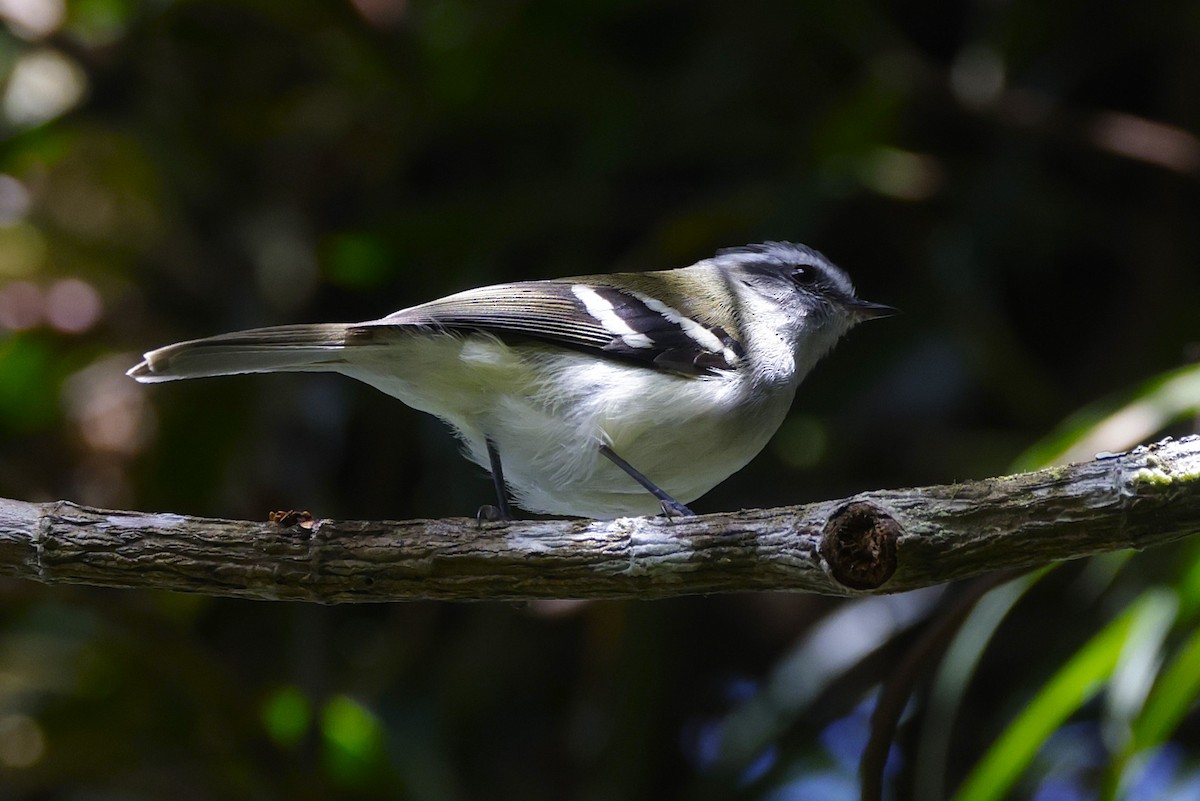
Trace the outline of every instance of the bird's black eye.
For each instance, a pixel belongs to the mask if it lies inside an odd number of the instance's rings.
[[[793,281],[798,285],[804,286],[811,285],[816,279],[816,271],[810,267],[801,265],[792,266],[790,275]]]

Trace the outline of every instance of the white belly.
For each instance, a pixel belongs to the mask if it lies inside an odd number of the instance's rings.
[[[386,347],[347,350],[352,359],[342,371],[449,423],[462,438],[468,458],[487,468],[486,440],[491,439],[500,454],[507,483],[520,506],[532,512],[599,518],[659,513],[659,501],[598,452],[604,443],[678,501],[688,504],[747,463],[761,450],[782,421],[794,395],[795,383],[761,393],[757,403],[747,403],[749,384],[737,373],[699,379],[677,376],[550,347],[529,346],[511,347],[487,335],[423,335],[402,339]]]

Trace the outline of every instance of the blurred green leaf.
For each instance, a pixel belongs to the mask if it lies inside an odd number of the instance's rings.
[[[394,255],[383,238],[363,233],[341,233],[330,238],[326,250],[326,275],[332,283],[352,290],[365,290],[377,287],[387,282],[394,274]]]
[[[47,250],[45,238],[37,227],[27,222],[17,222],[13,224],[0,226],[0,279],[32,277],[44,264]]]
[[[278,689],[268,698],[263,707],[262,718],[265,727],[272,738],[281,745],[292,746],[296,744],[303,738],[309,727],[311,719],[311,706],[307,697],[298,687],[287,686]]]
[[[1117,667],[1130,632],[1150,607],[1144,597],[1131,606],[1094,636],[1049,680],[1008,727],[966,778],[955,795],[956,801],[998,801],[1009,796],[1012,787],[1046,740],[1076,711],[1097,692]]]
[[[1200,692],[1200,630],[1191,634],[1160,673],[1159,678],[1146,700],[1142,712],[1133,723],[1133,735],[1128,749],[1127,756],[1162,744],[1175,730],[1183,719],[1191,710]]]
[[[71,33],[91,46],[102,46],[110,44],[122,35],[134,14],[135,4],[130,0],[72,0],[67,26]]]
[[[34,335],[14,335],[7,338],[0,337],[0,429],[12,432],[26,432],[49,425],[58,417],[57,382],[53,380],[54,354],[49,344]]]
[[[1165,587],[1153,587],[1144,592],[1139,601],[1140,608],[1137,623],[1131,631],[1111,680],[1107,701],[1107,740],[1113,748],[1130,740],[1134,723],[1139,717],[1159,671],[1167,638],[1178,618],[1179,606],[1176,594]]]
[[[1178,369],[1148,380],[1131,393],[1123,393],[1088,406],[1068,418],[1053,433],[1030,448],[1015,462],[1014,469],[1018,471],[1029,470],[1048,465],[1087,460],[1104,451],[1122,451],[1141,443],[1172,423],[1189,416],[1200,415],[1200,363]]]
[[[1181,560],[1182,568],[1181,575],[1174,582],[1174,586],[1179,595],[1181,610],[1181,618],[1189,619],[1200,613],[1200,542],[1193,542],[1186,550],[1186,557]]]
[[[321,727],[325,739],[327,764],[333,778],[345,784],[355,785],[366,781],[380,764],[384,751],[384,731],[378,719],[363,705],[347,696],[338,695],[328,701],[322,712]]]
[[[1007,582],[991,590],[976,605],[947,649],[932,684],[925,720],[921,728],[921,738],[918,751],[921,757],[916,766],[916,797],[924,799],[939,799],[944,797],[944,786],[947,764],[955,729],[954,724],[969,685],[996,631],[1015,606],[1038,581],[1055,567],[1051,566]]]

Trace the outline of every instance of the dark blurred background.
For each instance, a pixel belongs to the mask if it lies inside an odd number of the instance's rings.
[[[857,329],[803,385],[791,416],[761,457],[692,506],[699,512],[800,503],[868,490],[984,477],[1193,431],[1200,398],[1200,4],[1181,2],[790,3],[402,0],[3,0],[0,52],[0,496],[253,519],[286,507],[344,519],[466,516],[491,498],[488,477],[462,459],[443,425],[346,378],[262,375],[143,388],[123,376],[142,351],[178,340],[267,324],[366,319],[483,282],[684,266],[725,246],[782,238],[816,246],[853,276],[862,297],[902,307],[904,315]],[[792,594],[703,597],[644,603],[412,604],[328,607],[64,587],[0,580],[0,797],[18,799],[474,799],[857,798],[855,771],[876,689],[947,602],[938,591],[850,602]],[[1196,549],[1182,548],[1070,565],[989,595],[940,670],[931,659],[888,762],[888,798],[937,799],[993,761],[1022,767],[996,798],[1200,798],[1195,695]],[[1003,755],[1004,733],[1117,620],[1161,635],[1096,679],[1097,691],[1043,724],[1024,763]],[[1143,707],[1175,691],[1159,738],[1137,739]]]

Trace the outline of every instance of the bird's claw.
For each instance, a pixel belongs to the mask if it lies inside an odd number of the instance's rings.
[[[505,511],[498,507],[490,504],[486,504],[479,507],[476,516],[476,520],[477,524],[481,525],[487,522],[503,522],[513,520],[511,514],[506,514]]]
[[[686,506],[674,500],[663,500],[659,502],[663,513],[668,519],[676,516],[685,517],[695,516],[695,513]]]

